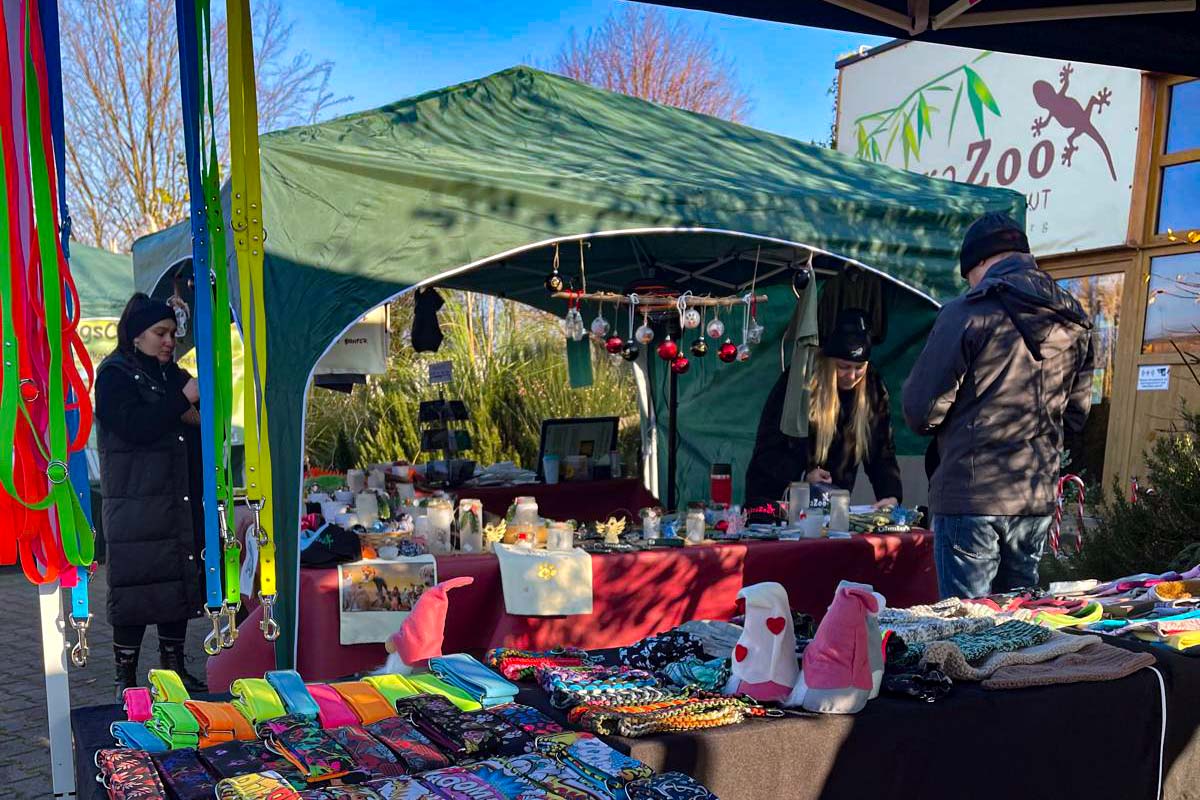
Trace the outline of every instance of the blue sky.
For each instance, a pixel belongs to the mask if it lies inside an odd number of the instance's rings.
[[[289,0],[284,11],[295,23],[292,45],[309,51],[315,58],[335,61],[333,90],[339,95],[354,95],[354,100],[338,108],[340,113],[375,107],[428,90],[480,77],[519,63],[547,66],[572,27],[582,35],[621,3],[614,0],[523,0],[519,2],[483,2],[411,0]],[[706,28],[726,55],[734,59],[739,76],[755,101],[748,124],[802,140],[824,140],[828,135],[833,100],[825,95],[834,77],[836,58],[863,45],[881,44],[883,39],[668,8],[665,12]]]

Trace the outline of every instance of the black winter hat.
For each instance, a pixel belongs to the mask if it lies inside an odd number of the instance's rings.
[[[821,348],[826,357],[861,363],[869,361],[871,353],[871,328],[867,321],[867,313],[859,309],[847,308],[839,310],[833,331]]]
[[[1006,214],[999,212],[989,212],[978,219],[969,227],[965,235],[960,253],[960,272],[965,280],[970,271],[981,262],[992,256],[1009,251],[1025,253],[1031,252],[1026,234],[1019,224]]]

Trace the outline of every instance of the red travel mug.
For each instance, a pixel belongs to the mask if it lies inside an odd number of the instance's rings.
[[[730,464],[712,464],[710,471],[710,498],[713,503],[726,506],[731,505],[732,497],[732,470]]]

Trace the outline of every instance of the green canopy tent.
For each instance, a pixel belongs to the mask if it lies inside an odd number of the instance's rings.
[[[769,335],[748,364],[718,365],[711,357],[679,380],[680,500],[696,495],[714,455],[744,470],[762,402],[778,369],[778,339],[789,312],[791,274],[815,251],[826,274],[850,264],[885,275],[893,323],[877,358],[896,387],[936,314],[936,300],[958,293],[957,249],[966,226],[983,211],[1002,210],[1024,219],[1024,198],[1013,192],[978,188],[918,176],[724,121],[603,91],[526,67],[516,67],[488,77],[324,123],[267,134],[261,143],[266,254],[267,384],[279,553],[282,636],[276,650],[280,665],[293,663],[297,553],[293,536],[299,517],[305,394],[314,365],[336,337],[367,310],[417,286],[438,285],[509,297],[562,315],[566,303],[549,297],[543,287],[556,243],[562,245],[563,272],[579,282],[577,239],[585,239],[589,288],[622,288],[634,277],[672,277],[697,294],[746,292],[758,258],[758,285],[772,296],[763,314]],[[137,288],[151,290],[170,267],[190,257],[190,233],[180,225],[134,243]],[[665,423],[665,370],[651,357],[641,370],[645,418],[660,430]]]

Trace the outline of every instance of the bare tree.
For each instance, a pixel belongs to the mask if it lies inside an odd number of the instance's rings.
[[[179,83],[178,49],[173,0],[69,0],[61,7],[68,197],[72,212],[74,236],[81,241],[115,251],[128,250],[134,238],[176,223],[187,216],[188,192]],[[253,6],[260,131],[312,122],[346,98],[336,98],[328,91],[333,62],[316,62],[308,52],[291,53],[292,24],[284,18],[279,0],[266,0]],[[226,41],[224,19],[216,18],[212,35],[216,127],[223,165],[227,165],[227,120]]]
[[[611,13],[600,25],[581,38],[572,29],[553,61],[553,69],[560,74],[598,87],[689,110],[735,121],[744,121],[752,106],[750,95],[739,83],[733,62],[722,53],[706,30],[695,28],[682,19],[671,20],[661,9],[630,4]]]

